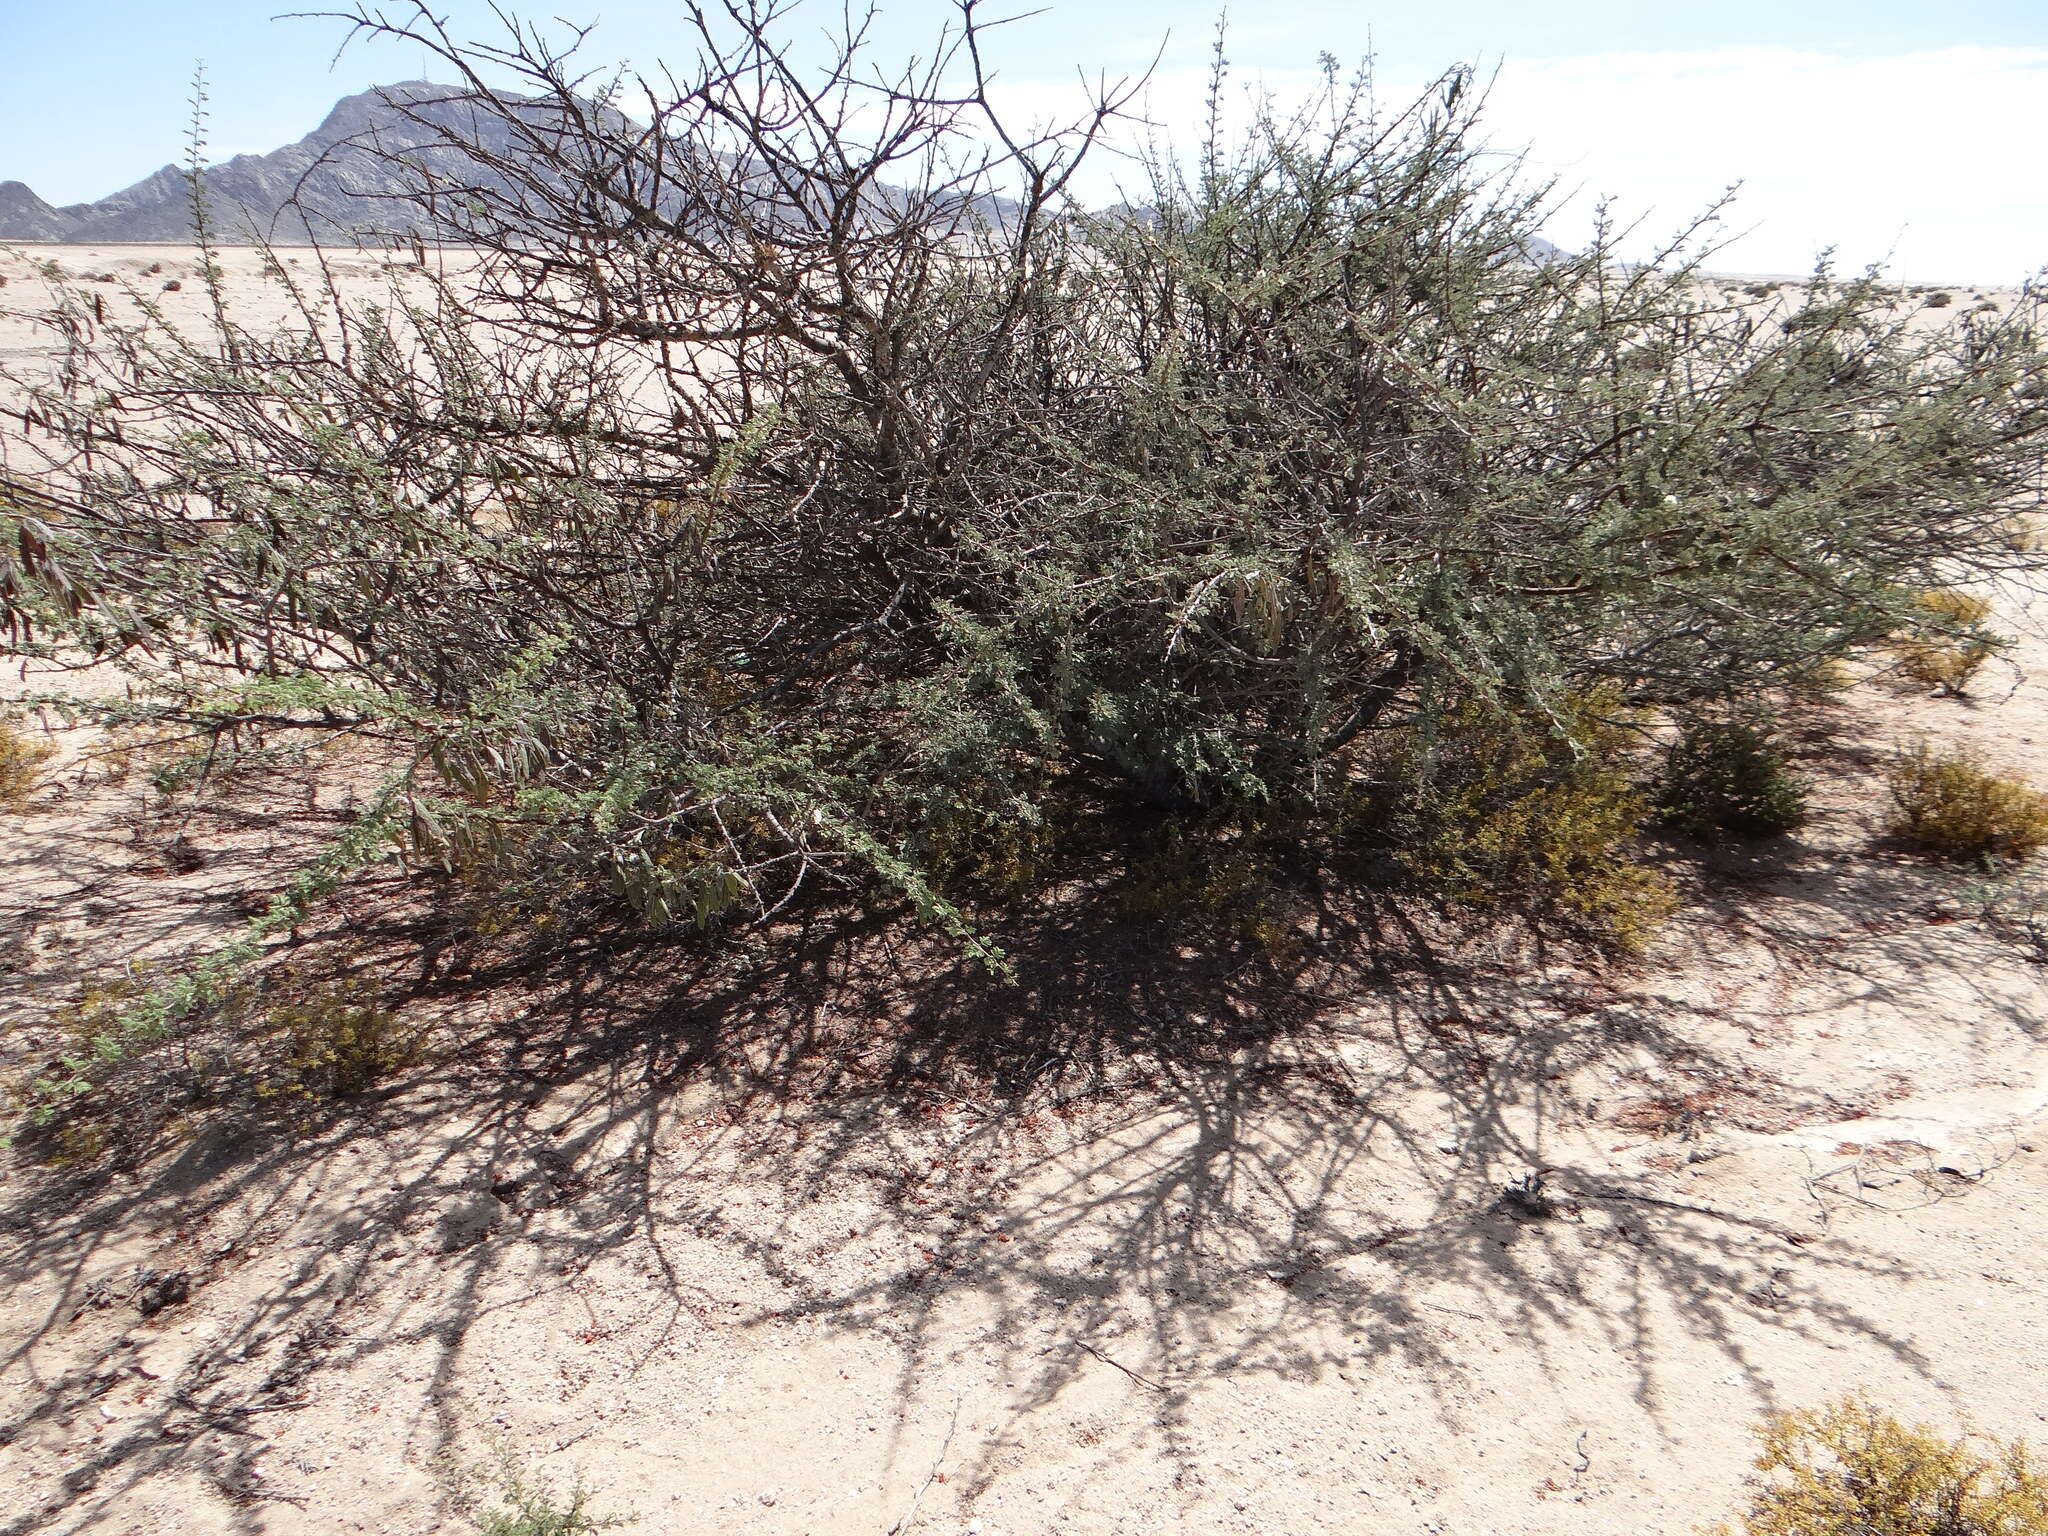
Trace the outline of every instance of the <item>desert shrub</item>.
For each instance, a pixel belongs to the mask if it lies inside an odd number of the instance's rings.
[[[1935,589],[1917,595],[1915,621],[1907,634],[1895,642],[1902,672],[1913,680],[1952,694],[1963,694],[1970,679],[1997,649],[2000,642],[1981,627],[1991,611],[1990,601],[1978,595],[1950,589]],[[2011,548],[2010,531],[2002,530],[2001,535]]]
[[[482,1536],[589,1536],[635,1523],[630,1515],[600,1515],[593,1510],[594,1493],[578,1478],[565,1493],[549,1480],[527,1469],[509,1448],[500,1445],[490,1463],[474,1466],[455,1465],[450,1476],[455,1505],[472,1519]]]
[[[0,714],[0,811],[19,812],[25,809],[42,765],[54,754],[54,746],[28,739],[15,720]]]
[[[2048,798],[2019,778],[1989,770],[1981,754],[1969,749],[1942,750],[1922,741],[1894,757],[1885,777],[1893,805],[1891,830],[1909,843],[1945,856],[2014,859],[2027,856],[2048,844]]]
[[[1945,291],[1938,291],[1925,298],[1924,307],[1932,309],[1946,308],[1953,304],[1954,300],[1953,294]]]
[[[1451,710],[1440,728],[1396,746],[1390,778],[1359,818],[1368,835],[1382,840],[1408,877],[1452,904],[1468,909],[1508,911],[1569,926],[1624,949],[1640,948],[1673,905],[1669,883],[1638,860],[1638,837],[1650,807],[1636,785],[1627,753],[1632,738],[1611,694],[1573,700],[1554,714],[1498,713],[1470,704]]]
[[[342,1098],[363,1093],[420,1061],[423,1044],[419,1033],[381,1003],[374,987],[344,983],[311,989],[268,1007],[262,1027],[281,1044],[281,1066],[273,1086],[303,1093]]]
[[[2048,1536],[2048,1480],[2035,1471],[2024,1441],[1986,1440],[1981,1451],[1967,1438],[1948,1440],[1926,1426],[1906,1424],[1853,1396],[1816,1410],[1775,1414],[1764,1424],[1756,1467],[1763,1480],[1739,1526],[1740,1536]]]
[[[1302,940],[1287,912],[1295,874],[1314,859],[1302,842],[1302,828],[1272,824],[1254,808],[1238,807],[1201,817],[1171,818],[1130,844],[1115,894],[1119,908],[1129,916],[1170,923],[1185,936],[1205,936],[1203,930],[1250,946],[1267,964],[1284,967],[1299,956]]]
[[[1746,722],[1706,720],[1689,723],[1667,751],[1656,793],[1657,808],[1668,821],[1695,835],[1726,833],[1745,838],[1767,837],[1795,830],[1806,821],[1806,789],[1790,771],[1785,749],[1768,730]]]
[[[1163,816],[1230,849],[1239,805],[1327,835],[1364,765],[1401,757],[1408,810],[1384,823],[1413,879],[1474,907],[1517,906],[1601,924],[1654,906],[1653,881],[1625,857],[1641,801],[1573,731],[1476,724],[1543,721],[1568,697],[1701,713],[1751,707],[1914,618],[1913,593],[2012,564],[1999,529],[2041,484],[2048,408],[2022,388],[2046,369],[2032,302],[1961,328],[1909,327],[1880,283],[1819,273],[1770,323],[1717,299],[1686,236],[1658,262],[1625,261],[1610,238],[1535,260],[1545,194],[1501,173],[1464,68],[1403,106],[1331,75],[1304,109],[1156,155],[1131,207],[1088,211],[1070,189],[1126,95],[1064,129],[1004,135],[981,84],[987,32],[967,24],[879,96],[858,40],[799,82],[771,11],[694,16],[700,56],[623,115],[582,95],[576,62],[522,30],[497,51],[365,11],[361,28],[404,35],[470,83],[447,101],[393,100],[435,154],[392,162],[416,184],[416,213],[477,263],[359,303],[273,264],[294,319],[247,324],[220,288],[212,332],[96,327],[75,285],[60,297],[61,366],[16,382],[40,430],[10,448],[0,615],[14,634],[123,660],[170,723],[195,731],[360,735],[397,760],[383,833],[409,858],[518,892],[490,920],[628,918],[662,932],[727,932],[817,890],[889,899],[993,962],[961,902],[1041,890],[1063,804],[1094,828],[1144,830]]]

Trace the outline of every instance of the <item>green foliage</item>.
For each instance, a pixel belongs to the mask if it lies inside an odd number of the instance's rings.
[[[1786,751],[1767,730],[1746,722],[1705,720],[1689,723],[1667,751],[1656,795],[1657,808],[1668,821],[1695,835],[1731,834],[1741,838],[1769,837],[1798,829],[1807,819],[1805,786],[1789,771]]]
[[[631,1516],[600,1516],[591,1509],[594,1494],[579,1479],[566,1493],[522,1468],[510,1451],[501,1451],[492,1465],[460,1473],[455,1481],[458,1503],[468,1508],[482,1536],[588,1536],[634,1523]],[[479,1495],[479,1484],[490,1483],[490,1493]]]
[[[2024,1441],[1989,1441],[1982,1451],[1965,1439],[1947,1440],[1926,1426],[1905,1424],[1854,1396],[1818,1409],[1774,1415],[1764,1424],[1756,1467],[1764,1479],[1740,1525],[1741,1536],[2048,1536],[2048,1479],[2036,1472]]]
[[[2021,859],[2048,845],[2048,797],[2015,776],[1999,774],[1986,767],[1981,753],[1967,749],[1940,750],[1923,740],[1893,758],[1885,776],[1893,804],[1892,833],[1925,850],[1949,857]]]
[[[375,989],[359,983],[313,989],[269,1008],[264,1023],[283,1042],[283,1084],[293,1091],[343,1098],[362,1093],[419,1062],[423,1046],[418,1031],[402,1023],[393,1011],[381,1005]]]
[[[42,765],[54,754],[54,746],[26,739],[16,721],[0,715],[0,811],[19,813],[25,809]]]
[[[1365,812],[1368,824],[1410,877],[1454,904],[1477,910],[1505,909],[1568,925],[1625,950],[1642,948],[1674,902],[1667,880],[1639,864],[1635,844],[1649,809],[1630,772],[1628,720],[1610,694],[1574,700],[1554,715],[1502,714],[1471,704],[1452,710],[1433,734],[1417,732],[1393,762],[1392,787],[1374,797],[1381,810]]]

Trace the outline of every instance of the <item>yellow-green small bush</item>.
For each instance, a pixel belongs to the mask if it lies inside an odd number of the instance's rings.
[[[938,889],[963,896],[984,895],[1000,900],[1026,899],[1041,893],[1051,877],[1059,839],[1049,819],[963,808],[931,820],[922,831],[923,852]]]
[[[1837,657],[1825,657],[1812,660],[1786,673],[1781,686],[1790,697],[1798,700],[1817,703],[1831,702],[1856,684],[1857,676],[1847,662]]]
[[[1967,749],[1940,750],[1923,741],[1894,757],[1885,777],[1893,803],[1890,831],[1909,842],[1931,852],[1954,857],[2023,858],[2048,845],[2048,797],[2015,776],[1998,774],[1986,767],[1981,754]]]
[[[1266,830],[1254,822],[1239,826],[1231,840],[1221,842],[1182,834],[1178,827],[1169,827],[1159,845],[1133,860],[1120,894],[1124,909],[1136,917],[1218,923],[1239,939],[1256,947],[1269,963],[1283,966],[1298,958],[1302,941],[1281,910],[1278,852]]]
[[[1950,694],[1962,694],[1973,676],[1999,647],[1995,639],[1978,629],[1991,612],[1991,603],[1980,596],[1951,589],[1939,589],[1920,594],[1915,604],[1928,618],[1894,643],[1903,673],[1914,681]]]
[[[1984,1452],[1973,1448],[1968,1439],[1947,1440],[1925,1426],[1905,1424],[1853,1396],[1817,1410],[1776,1414],[1764,1423],[1756,1467],[1765,1479],[1738,1527],[1720,1526],[1721,1536],[1875,1536],[2048,1536],[2048,1481],[2035,1471],[2024,1442],[1988,1441]]]
[[[25,809],[42,765],[54,754],[55,748],[46,743],[32,741],[25,737],[16,721],[0,715],[0,810],[19,812]]]
[[[423,1049],[419,1034],[378,1003],[371,988],[346,984],[314,991],[294,1001],[277,1004],[268,1011],[267,1024],[281,1038],[287,1086],[298,1091],[341,1097],[362,1093],[418,1062]]]
[[[510,1450],[501,1446],[494,1466],[456,1470],[454,1481],[455,1504],[474,1521],[482,1536],[592,1536],[637,1522],[633,1515],[600,1515],[591,1507],[596,1494],[579,1479],[565,1492],[550,1481],[523,1468]],[[487,1496],[481,1489],[485,1483],[496,1484]]]
[[[1650,808],[1629,773],[1624,715],[1608,699],[1572,701],[1556,722],[1469,708],[1456,711],[1436,742],[1414,745],[1401,772],[1411,785],[1387,823],[1395,858],[1418,881],[1451,903],[1477,910],[1508,908],[1577,926],[1624,950],[1640,950],[1675,903],[1668,880],[1639,862],[1637,840]]]

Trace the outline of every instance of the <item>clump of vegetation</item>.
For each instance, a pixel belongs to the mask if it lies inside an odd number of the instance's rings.
[[[154,1134],[208,1104],[344,1099],[368,1092],[420,1063],[426,1057],[427,1034],[398,1015],[367,980],[305,983],[287,966],[217,978],[202,998],[188,998],[174,1030],[159,1014],[194,973],[168,960],[133,967],[89,983],[51,1019],[64,1041],[57,1062],[39,1079],[16,1085],[13,1095],[36,1129],[31,1139],[45,1160],[60,1165],[93,1163],[140,1150]]]
[[[1579,930],[1622,949],[1640,949],[1674,903],[1669,882],[1637,859],[1637,841],[1650,807],[1636,786],[1628,757],[1631,721],[1612,692],[1573,699],[1553,714],[1499,713],[1468,705],[1450,712],[1434,733],[1417,732],[1397,751],[1391,790],[1380,792],[1366,830],[1386,843],[1399,866],[1424,887],[1465,909],[1510,911]]]
[[[1937,291],[1926,298],[1924,302],[1924,308],[1935,309],[1947,308],[1954,303],[1954,297],[1952,293],[1945,291]]]
[[[1998,648],[2000,641],[1981,627],[1992,611],[1990,601],[1978,595],[1952,589],[1935,589],[1917,595],[1915,620],[1906,636],[1894,642],[1902,672],[1913,680],[1951,694],[1962,695],[1972,677]],[[2000,531],[2008,547],[2013,546],[2008,522]]]
[[[0,715],[0,811],[19,813],[25,809],[43,764],[55,753],[51,744],[29,740],[14,719]]]
[[[527,1471],[509,1450],[501,1450],[493,1463],[483,1467],[457,1470],[452,1479],[456,1505],[470,1515],[482,1536],[590,1536],[634,1523],[632,1516],[599,1515],[591,1508],[595,1494],[579,1479],[564,1493],[547,1480]]]
[[[1170,923],[1182,929],[1206,927],[1249,946],[1269,965],[1284,967],[1299,957],[1302,939],[1287,914],[1288,865],[1303,861],[1298,829],[1272,825],[1255,814],[1243,814],[1226,830],[1197,821],[1169,820],[1130,854],[1118,894],[1121,910],[1134,917]]]
[[[0,618],[13,634],[122,660],[164,722],[201,736],[363,737],[396,762],[370,842],[508,894],[475,910],[493,926],[630,920],[662,933],[732,933],[824,891],[934,925],[994,967],[975,909],[1051,890],[1074,825],[1130,866],[1164,817],[1228,872],[1250,818],[1326,845],[1362,797],[1384,811],[1371,835],[1414,884],[1476,910],[1520,910],[1634,939],[1664,897],[1631,851],[1644,806],[1605,735],[1560,700],[1707,716],[1747,712],[1928,614],[1912,594],[2011,567],[2005,523],[2044,484],[2048,431],[2038,302],[1954,328],[1909,326],[1883,284],[1820,271],[1768,326],[1699,276],[1708,222],[1643,263],[1602,230],[1578,253],[1537,256],[1547,194],[1501,173],[1468,68],[1399,105],[1332,71],[1298,114],[1255,108],[1248,128],[1155,154],[1128,207],[1090,211],[1072,191],[1138,86],[1113,90],[1067,128],[1007,132],[984,84],[993,37],[972,9],[909,69],[874,61],[854,35],[800,81],[775,10],[691,14],[698,56],[624,116],[581,95],[581,66],[525,29],[482,49],[368,9],[356,25],[421,46],[460,79],[505,79],[519,95],[465,90],[459,115],[398,101],[437,155],[393,161],[437,234],[476,253],[460,280],[421,270],[386,303],[355,303],[275,262],[296,318],[243,320],[205,259],[211,330],[93,326],[90,293],[60,283],[61,366],[14,382],[42,427],[7,456],[36,486],[7,481]]]
[[[1987,767],[1981,753],[1968,749],[1939,749],[1923,740],[1895,757],[1887,770],[1886,781],[1893,804],[1891,830],[1901,838],[1928,851],[1951,857],[2021,859],[2048,845],[2048,797],[2016,776],[2001,774]]]
[[[420,1034],[379,1001],[376,990],[366,984],[341,984],[313,989],[267,1009],[264,1028],[281,1042],[283,1083],[295,1092],[345,1098],[363,1093],[419,1062],[424,1047]]]
[[[1776,1414],[1764,1423],[1756,1466],[1764,1480],[1739,1525],[1740,1536],[2048,1536],[2048,1480],[2036,1471],[2024,1441],[1989,1440],[1981,1451],[1967,1438],[1948,1440],[1926,1426],[1906,1424],[1853,1396],[1816,1410]],[[1733,1536],[1730,1527],[1721,1526],[1718,1536]]]
[[[1729,834],[1741,838],[1762,838],[1794,831],[1807,820],[1806,787],[1790,770],[1785,748],[1768,730],[1745,721],[1705,720],[1688,723],[1666,754],[1655,800],[1667,821],[1695,835]]]

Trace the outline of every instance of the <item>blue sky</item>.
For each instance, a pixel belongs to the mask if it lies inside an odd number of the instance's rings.
[[[1240,78],[1286,94],[1306,80],[1320,52],[1349,61],[1371,50],[1392,93],[1461,58],[1498,64],[1491,131],[1578,195],[1553,227],[1568,242],[1601,194],[1660,229],[1680,222],[1731,181],[1744,181],[1722,266],[1753,271],[1802,270],[1827,242],[1851,265],[1888,258],[1896,275],[1915,280],[2013,282],[2048,261],[2048,178],[2033,159],[2048,130],[2048,0],[1711,0],[1699,5],[1666,0],[1403,0],[1386,4],[1269,0],[1237,7],[1228,50]],[[54,203],[102,197],[179,156],[191,64],[204,58],[212,86],[210,140],[216,155],[273,148],[308,132],[338,95],[422,73],[417,50],[361,44],[334,55],[345,30],[335,20],[277,19],[277,0],[0,0],[0,47],[8,89],[0,98],[0,179],[21,179]],[[1192,118],[1218,7],[1151,0],[1056,0],[1004,31],[999,57],[1013,101],[1049,111],[1071,97],[1074,70],[1141,70],[1166,38],[1150,110],[1168,125]],[[597,21],[588,57],[643,65],[677,50],[676,6],[659,0],[550,0],[533,11]],[[883,7],[882,44],[913,48],[951,8],[932,0],[894,0]],[[490,31],[481,0],[442,0],[457,27]],[[812,9],[819,27],[837,4]]]

